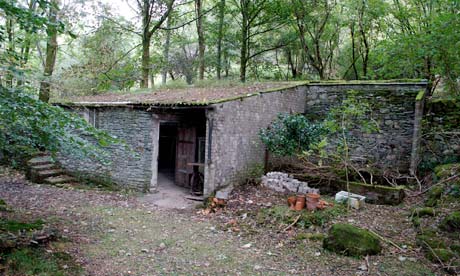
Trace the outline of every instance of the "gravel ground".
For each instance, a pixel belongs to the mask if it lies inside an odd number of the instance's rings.
[[[405,212],[401,211],[405,207],[372,206],[361,211],[352,212],[337,220],[359,225],[364,224],[400,244],[407,244],[407,252],[400,252],[390,246],[385,246],[383,255],[363,259],[344,257],[322,250],[321,242],[304,240],[299,242],[293,238],[295,230],[280,234],[272,229],[256,229],[252,231],[236,231],[224,226],[230,220],[241,222],[243,206],[249,210],[265,207],[254,195],[264,196],[267,201],[268,190],[240,190],[238,196],[233,196],[233,203],[225,210],[206,216],[196,210],[164,210],[139,199],[138,195],[89,190],[73,190],[29,183],[18,173],[0,167],[0,195],[15,211],[11,216],[21,216],[25,219],[41,218],[59,229],[63,236],[63,241],[52,246],[68,252],[84,267],[86,275],[235,275],[440,275],[431,264],[419,256],[417,249],[412,247],[413,233]],[[281,199],[272,198],[275,203]]]

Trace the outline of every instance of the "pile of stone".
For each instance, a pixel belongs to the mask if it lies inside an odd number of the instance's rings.
[[[280,192],[298,193],[301,194],[314,193],[319,194],[319,190],[314,188],[310,188],[306,182],[303,182],[293,178],[286,173],[278,172],[270,172],[262,177],[262,185],[266,187],[274,190]]]

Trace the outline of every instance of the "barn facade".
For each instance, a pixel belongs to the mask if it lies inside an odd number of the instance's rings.
[[[353,83],[299,83],[266,87],[251,87],[234,89],[224,88],[218,91],[169,91],[138,95],[134,94],[123,96],[103,95],[79,99],[60,105],[80,114],[90,123],[96,127],[124,140],[131,150],[118,145],[109,146],[108,150],[111,154],[111,163],[106,165],[70,156],[60,156],[59,161],[67,170],[92,177],[107,179],[121,186],[146,192],[153,192],[159,189],[158,180],[162,175],[174,180],[175,185],[190,188],[192,193],[206,195],[242,180],[250,173],[264,164],[265,150],[258,136],[259,130],[269,125],[279,113],[302,113],[310,117],[319,119],[327,115],[327,109],[339,103],[349,90],[358,91],[357,96],[379,102],[377,113],[383,127],[375,136],[366,136],[363,147],[390,163],[398,162],[402,167],[409,168],[414,148],[413,141],[417,124],[417,95],[426,88],[426,82],[403,82],[369,83],[357,82]]]

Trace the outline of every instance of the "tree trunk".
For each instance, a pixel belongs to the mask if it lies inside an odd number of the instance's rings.
[[[140,87],[143,88],[148,88],[150,71],[150,40],[149,38],[145,38],[142,42],[142,75]]]
[[[292,57],[292,52],[291,50],[287,48],[286,50],[286,54],[288,65],[288,67],[290,67],[293,80],[297,78],[297,67],[296,69],[297,64],[294,64]]]
[[[355,40],[355,36],[354,23],[352,22],[350,26],[351,39],[352,45],[352,66],[355,77],[353,78],[356,80],[359,78],[356,66],[356,53],[355,48],[356,50]]]
[[[204,56],[205,52],[205,40],[203,28],[202,6],[202,0],[195,0],[195,4],[197,20],[196,23],[198,38],[198,47],[199,53],[198,51],[199,67],[199,79],[202,80],[204,79],[205,65],[205,60]]]
[[[246,0],[242,0],[241,3],[242,25],[241,34],[241,38],[240,61],[240,81],[245,83],[246,79],[246,75],[248,56],[248,43],[249,21],[248,16],[249,2]]]
[[[227,51],[224,51],[223,56],[224,56],[225,70],[225,78],[228,78],[229,76],[229,71],[230,63]]]
[[[148,88],[150,71],[150,47],[151,37],[150,30],[151,13],[150,15],[151,9],[151,5],[150,0],[143,0],[142,11],[142,26],[143,30],[142,35],[142,61],[141,59],[142,73],[140,87],[143,88]]]
[[[370,52],[368,39],[366,33],[364,29],[363,21],[365,10],[366,5],[365,1],[363,1],[359,16],[359,29],[362,39],[363,46],[364,50],[364,52],[362,52],[362,65],[363,77],[366,78],[367,76],[368,71],[369,53]]]
[[[169,52],[170,48],[171,30],[168,29],[171,27],[171,20],[172,15],[169,15],[167,21],[167,29],[169,30],[166,30],[166,39],[164,47],[163,55],[165,64],[163,65],[162,74],[162,84],[166,84],[167,79],[167,75],[169,64]]]
[[[14,57],[14,47],[15,49],[14,40],[14,36],[13,19],[9,18],[6,21],[6,31],[8,39],[8,46],[7,50],[8,54]],[[12,88],[13,84],[13,75],[11,71],[7,69],[6,77],[5,75],[6,86]]]
[[[45,102],[49,102],[50,94],[50,89],[51,85],[50,83],[50,79],[53,73],[55,65],[57,50],[58,50],[57,37],[58,34],[56,26],[57,18],[57,6],[58,4],[56,0],[52,1],[52,5],[50,5],[49,23],[47,27],[47,38],[46,55],[45,59],[43,79],[40,84],[39,99]]]
[[[222,50],[223,32],[223,28],[225,12],[225,0],[221,0],[220,2],[219,11],[219,23],[218,27],[217,48],[217,62],[216,66],[217,78],[219,80],[221,79],[222,63]]]

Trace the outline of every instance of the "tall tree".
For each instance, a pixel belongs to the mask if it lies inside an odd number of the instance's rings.
[[[336,6],[336,1],[326,0],[310,1],[306,3],[302,0],[292,0],[292,9],[295,19],[295,26],[297,30],[300,42],[305,54],[308,64],[316,70],[320,79],[325,79],[329,78],[328,71],[328,66],[331,67],[335,51],[338,45],[339,33],[337,30],[339,26],[335,20],[334,10]]]
[[[225,11],[226,1],[224,0],[220,0],[218,12],[218,24],[217,45],[217,49],[216,56],[217,54],[216,67],[216,71],[217,79],[221,80],[222,62],[222,46],[224,35],[224,27]]]
[[[369,67],[371,51],[375,46],[382,29],[383,29],[383,18],[387,13],[387,3],[382,0],[362,0],[358,1],[351,1],[345,2],[344,10],[348,17],[351,42],[351,63],[344,75],[346,76],[351,67],[353,70],[354,79],[365,78],[369,78]],[[361,72],[357,72],[360,67]]]
[[[167,79],[167,75],[169,67],[169,61],[170,63],[169,56],[170,46],[171,40],[171,36],[172,30],[170,30],[170,29],[172,25],[172,13],[170,13],[167,20],[166,27],[166,31],[165,29],[166,35],[165,42],[163,48],[163,56],[162,77],[162,84],[166,84]]]
[[[56,61],[56,57],[58,48],[57,38],[58,34],[58,0],[52,0],[48,10],[48,14],[49,22],[47,26],[46,32],[47,36],[46,49],[46,53],[44,62],[44,66],[43,79],[40,84],[39,99],[45,102],[48,102],[50,97],[50,86],[51,88],[50,80],[53,73]]]
[[[203,27],[203,0],[195,0],[195,8],[197,20],[196,21],[196,25],[198,37],[198,51],[199,71],[199,79],[202,80],[204,79],[205,67],[205,37]]]
[[[152,37],[155,32],[160,29],[163,23],[168,17],[172,10],[175,0],[137,0],[138,7],[141,13],[142,17],[142,30],[141,34],[142,38],[142,56],[141,61],[142,67],[141,88],[149,88],[149,78],[151,69],[150,58],[150,50]]]
[[[273,0],[238,0],[240,1],[234,0],[234,3],[239,13],[240,37],[240,82],[246,82],[248,64],[250,60],[263,53],[283,47],[287,44],[285,41],[278,41],[272,38],[265,40],[263,44],[267,44],[259,47],[255,47],[258,39],[262,36],[266,37],[286,24],[281,15],[280,14],[281,6],[279,1]]]

